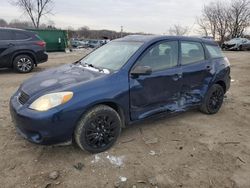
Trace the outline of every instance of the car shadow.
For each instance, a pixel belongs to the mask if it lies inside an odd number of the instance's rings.
[[[168,126],[168,121],[174,121],[178,119],[176,118],[184,118],[188,117],[197,116],[198,113],[199,115],[199,111],[197,109],[194,109],[190,110],[179,113],[174,114],[170,116],[164,116],[164,115],[157,117],[155,117],[137,122],[130,125],[123,129],[120,136],[117,141],[117,143],[121,142],[121,140],[126,140],[127,135],[133,135],[135,130],[136,132],[138,129],[142,129],[154,126],[161,124]],[[43,146],[43,155],[48,156],[46,157],[51,156],[51,157],[56,154],[58,155],[60,153],[61,155],[65,155],[65,153],[75,153],[76,155],[83,156],[90,156],[94,155],[86,151],[82,151],[74,142],[70,145],[64,146],[63,145]],[[108,152],[116,147],[116,143],[111,149],[106,152]],[[177,123],[176,126],[180,126]]]
[[[15,74],[17,73],[12,70],[14,69],[7,68],[0,68],[0,74]]]
[[[148,126],[157,123],[159,124],[164,123],[168,120],[173,120],[179,118],[181,115],[181,118],[184,118],[188,116],[193,116],[198,114],[196,113],[199,113],[198,109],[190,109],[192,110],[188,110],[171,114],[167,114],[165,113],[157,115],[153,117],[151,117],[147,119],[139,121],[128,126],[125,128],[128,128],[136,126]]]
[[[10,68],[0,68],[0,75],[9,74],[18,75],[16,74],[21,75],[27,75],[41,72],[47,69],[45,68],[39,67],[35,67],[31,72],[27,73],[19,73],[14,70]]]

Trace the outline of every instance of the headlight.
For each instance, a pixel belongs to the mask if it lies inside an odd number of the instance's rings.
[[[67,102],[73,97],[73,92],[60,92],[56,93],[52,93],[44,95],[35,100],[35,101],[28,107],[34,110],[41,111],[46,111],[54,107],[58,106]]]

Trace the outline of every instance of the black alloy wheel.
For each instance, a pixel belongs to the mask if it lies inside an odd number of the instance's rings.
[[[81,119],[75,131],[75,140],[78,145],[81,149],[86,150],[92,153],[98,153],[106,150],[110,148],[116,141],[121,131],[121,120],[119,115],[115,110],[108,106],[104,105],[100,105],[95,107],[86,113]]]
[[[208,90],[208,91],[204,98],[204,99],[200,108],[201,111],[207,114],[214,114],[218,112],[221,107],[223,103],[224,95],[224,90],[221,85],[215,84]]]

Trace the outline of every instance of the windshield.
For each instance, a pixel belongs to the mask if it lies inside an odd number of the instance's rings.
[[[81,60],[81,64],[86,64],[103,69],[107,69],[113,71],[119,70],[128,60],[138,49],[142,44],[143,43],[135,42],[111,42],[94,51],[90,54]]]

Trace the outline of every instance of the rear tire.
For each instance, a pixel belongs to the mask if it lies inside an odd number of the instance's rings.
[[[19,55],[16,57],[15,58],[13,62],[13,66],[14,70],[20,73],[28,73],[32,71],[34,67],[34,61],[30,56],[26,55]]]
[[[79,122],[75,130],[74,135],[75,140],[77,144],[82,150],[86,150],[91,153],[97,153],[102,152],[108,149],[113,146],[120,134],[122,122],[120,117],[118,113],[112,108],[108,106],[104,105],[98,105],[87,112],[83,116]]]
[[[222,105],[224,97],[224,89],[219,84],[215,84],[210,87],[210,88],[207,92],[204,98],[201,106],[200,107],[200,111],[206,114],[214,114],[218,112]]]

